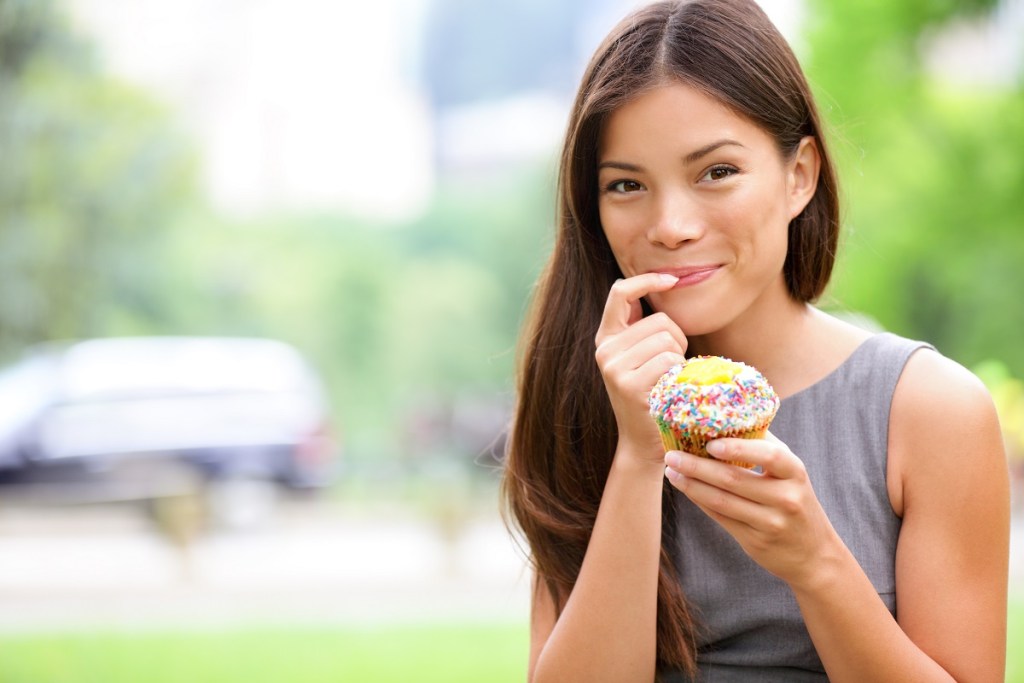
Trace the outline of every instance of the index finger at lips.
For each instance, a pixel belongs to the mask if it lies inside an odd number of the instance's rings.
[[[647,273],[616,281],[611,287],[595,341],[598,346],[606,338],[622,331],[641,318],[640,299],[648,293],[668,290],[679,281],[677,277],[661,273]]]

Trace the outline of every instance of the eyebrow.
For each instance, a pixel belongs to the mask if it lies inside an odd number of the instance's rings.
[[[690,164],[695,162],[722,147],[727,146],[734,146],[745,147],[741,142],[731,139],[721,139],[710,143],[687,154],[683,158],[684,164]],[[611,160],[598,163],[598,171],[607,168],[616,169],[631,172],[639,172],[643,170],[643,167],[630,163]]]
[[[684,162],[688,164],[696,161],[722,147],[727,146],[735,146],[744,147],[744,145],[738,141],[731,139],[720,139],[696,150],[688,154],[684,158]]]

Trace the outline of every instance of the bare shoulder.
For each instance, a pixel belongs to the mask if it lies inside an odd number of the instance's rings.
[[[993,401],[986,387],[975,375],[958,363],[930,349],[921,349],[912,355],[906,365],[895,390],[890,415],[889,440],[889,463],[890,495],[897,513],[901,512],[910,483],[927,481],[930,488],[955,472],[962,479],[965,464],[985,470],[1006,467],[998,419]],[[945,484],[965,483],[961,480]]]
[[[920,436],[919,428],[924,427],[946,433],[959,433],[968,438],[977,429],[999,429],[994,404],[986,387],[974,374],[958,363],[926,347],[914,353],[908,361],[897,385],[893,398],[890,431],[912,429]]]

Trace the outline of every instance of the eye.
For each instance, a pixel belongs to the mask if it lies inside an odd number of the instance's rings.
[[[618,180],[608,184],[605,188],[607,192],[626,194],[636,192],[643,190],[643,186],[639,182],[632,180]]]
[[[716,165],[707,170],[707,172],[699,179],[702,181],[709,181],[713,182],[722,180],[738,173],[738,169],[729,165]]]

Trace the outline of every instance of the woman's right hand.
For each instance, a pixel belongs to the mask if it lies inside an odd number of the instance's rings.
[[[665,313],[657,313],[643,318],[640,299],[649,293],[670,290],[678,280],[675,276],[658,273],[647,273],[615,281],[611,288],[601,322],[595,338],[597,360],[616,419],[620,449],[662,466],[664,454],[656,426],[649,414],[647,399],[650,391],[664,372],[684,360],[687,343],[684,333]]]

